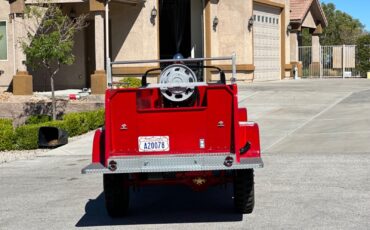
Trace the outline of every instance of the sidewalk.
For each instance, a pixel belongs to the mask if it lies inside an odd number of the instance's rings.
[[[68,144],[52,150],[48,149],[21,150],[10,151],[6,151],[0,152],[0,165],[6,163],[18,160],[29,160],[34,159],[39,156],[44,156],[73,155],[85,155],[90,156],[92,151],[92,144],[94,133],[96,131],[91,131],[87,133],[76,137],[70,138]]]
[[[63,155],[67,156],[72,155],[86,156],[91,156],[92,150],[93,137],[94,137],[95,130],[79,136],[69,139],[69,143],[65,145],[47,152],[47,154],[51,156],[54,156],[59,155],[57,156]]]

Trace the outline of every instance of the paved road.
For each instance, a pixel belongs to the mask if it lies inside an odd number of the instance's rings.
[[[155,187],[145,188],[133,195],[129,217],[114,221],[107,216],[104,207],[101,175],[80,175],[80,169],[89,162],[92,137],[91,133],[66,146],[42,155],[33,160],[22,160],[0,165],[0,229],[70,229],[74,228],[111,229],[280,229],[370,229],[370,80],[303,80],[262,83],[257,83],[240,89],[240,104],[248,107],[250,118],[260,123],[265,168],[256,170],[256,206],[253,214],[244,216],[233,213],[231,188],[213,188],[206,192],[196,193],[184,187]]]

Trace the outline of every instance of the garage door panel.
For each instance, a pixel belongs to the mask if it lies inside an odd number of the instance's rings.
[[[281,65],[280,58],[280,18],[279,18],[281,10],[279,8],[259,5],[254,5],[254,23],[253,27],[254,45],[254,54],[255,76],[255,80],[275,80],[280,79]]]

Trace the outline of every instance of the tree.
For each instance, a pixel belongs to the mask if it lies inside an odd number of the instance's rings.
[[[357,41],[357,48],[358,56],[357,67],[359,70],[361,74],[361,76],[366,76],[366,73],[370,71],[370,33],[369,33],[360,37]]]
[[[67,16],[58,5],[51,3],[43,3],[29,6],[25,9],[25,16],[28,23],[25,24],[27,35],[20,43],[23,50],[27,57],[26,64],[34,68],[38,68],[42,67],[46,69],[50,80],[52,95],[52,110],[53,120],[56,120],[56,105],[54,89],[54,79],[62,65],[70,65],[74,63],[75,58],[72,52],[74,44],[74,35],[79,31],[86,27],[86,19],[87,15],[83,15],[72,19]]]
[[[310,32],[310,29],[308,28],[302,28],[302,34],[301,32],[302,38],[302,44],[300,45],[305,46],[312,46],[312,36]]]
[[[324,29],[323,33],[320,38],[320,43],[323,45],[341,45],[345,44],[347,45],[351,45],[355,44],[358,38],[364,34],[364,26],[358,19],[354,19],[351,15],[336,9],[335,5],[332,3],[327,3],[329,4],[322,3],[322,7],[328,21],[328,26]]]

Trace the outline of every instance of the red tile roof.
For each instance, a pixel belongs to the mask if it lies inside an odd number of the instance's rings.
[[[302,23],[306,16],[311,6],[315,7],[319,13],[319,19],[325,28],[326,24],[327,26],[327,20],[323,11],[320,3],[319,0],[290,0],[290,11],[291,9],[290,16],[290,20],[293,21],[299,21]]]
[[[290,7],[291,11],[290,18],[292,20],[303,20],[311,5],[313,1],[314,0],[290,0]]]

